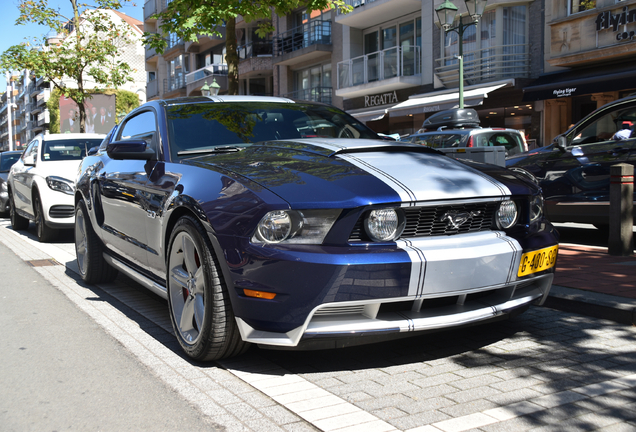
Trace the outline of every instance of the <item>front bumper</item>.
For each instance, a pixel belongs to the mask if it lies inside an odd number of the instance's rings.
[[[234,312],[242,338],[247,342],[285,347],[295,347],[303,340],[368,334],[403,333],[460,326],[499,317],[533,303],[544,302],[552,283],[554,268],[521,278],[517,276],[523,250],[537,249],[558,243],[549,223],[548,228],[524,241],[525,246],[501,232],[481,232],[469,234],[411,239],[391,245],[373,245],[341,247],[247,247],[245,256],[230,261],[230,290]],[[277,293],[274,300],[250,298],[243,294],[244,289],[257,290]]]
[[[314,309],[302,326],[285,333],[260,331],[253,328],[240,318],[236,319],[243,340],[256,344],[286,347],[296,347],[302,342],[315,338],[351,338],[369,336],[377,336],[381,334],[409,333],[462,326],[490,320],[504,316],[534,303],[541,304],[548,295],[554,275],[550,273],[533,278],[529,280],[473,293],[414,300],[408,298],[358,302],[346,302],[321,305]]]

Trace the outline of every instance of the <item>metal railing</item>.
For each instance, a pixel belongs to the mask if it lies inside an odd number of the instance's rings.
[[[412,76],[421,74],[421,52],[419,46],[412,46],[408,47],[394,47],[346,60],[338,63],[338,89],[346,88],[381,80],[404,76]]]
[[[212,64],[197,70],[186,75],[186,84],[190,84],[196,81],[215,75],[228,75],[228,64]]]
[[[305,89],[299,90],[281,95],[291,99],[304,100],[316,102],[320,102],[328,104],[332,103],[333,87],[314,87],[310,89]]]
[[[167,44],[166,50],[168,50],[179,45],[183,45],[184,41],[176,35],[175,34],[171,34],[166,38]]]
[[[464,80],[466,84],[473,84],[509,78],[529,78],[531,71],[529,44],[512,44],[492,47],[464,53]],[[435,72],[446,87],[458,86],[459,80],[459,70],[458,61],[453,55],[435,60],[440,65],[435,68]]]
[[[170,77],[164,80],[164,94],[170,92],[187,87],[186,86],[185,79],[185,75],[180,75],[175,77]]]
[[[237,49],[240,60],[243,60],[255,57],[262,56],[271,56],[273,52],[273,41],[257,41],[255,42],[251,42],[247,44],[239,46]]]
[[[273,52],[275,56],[280,56],[312,45],[319,44],[332,45],[332,36],[331,31],[332,25],[331,21],[311,21],[311,22],[276,35],[273,40]]]

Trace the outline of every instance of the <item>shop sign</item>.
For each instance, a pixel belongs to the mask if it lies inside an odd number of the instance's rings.
[[[364,97],[365,108],[367,107],[371,107],[389,104],[393,104],[398,102],[398,99],[396,91],[391,92],[386,93],[367,96]]]
[[[612,31],[617,32],[616,37],[616,41],[632,41],[636,35],[636,32],[633,30],[629,32],[625,31],[619,32],[619,26],[623,26],[632,23],[636,22],[636,9],[628,10],[628,6],[624,6],[621,13],[615,15],[608,11],[599,13],[596,19],[596,28],[597,32],[608,29],[612,29]]]
[[[563,89],[557,89],[553,90],[553,94],[556,98],[565,97],[570,97],[575,93],[577,88],[565,88]]]

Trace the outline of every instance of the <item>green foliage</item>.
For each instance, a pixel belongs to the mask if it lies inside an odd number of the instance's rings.
[[[128,64],[117,59],[117,53],[129,40],[131,35],[127,24],[117,26],[112,20],[109,13],[99,9],[120,9],[123,2],[119,0],[94,0],[94,6],[78,4],[76,0],[69,0],[73,8],[73,17],[63,16],[60,11],[49,6],[49,0],[18,0],[19,16],[15,24],[34,23],[47,26],[64,38],[57,44],[49,44],[46,39],[42,40],[35,38],[10,47],[0,56],[0,68],[4,71],[20,71],[28,68],[35,76],[44,78],[55,86],[61,93],[75,101],[80,108],[80,131],[85,131],[85,114],[83,102],[94,90],[84,89],[84,82],[89,79],[97,84],[97,88],[115,88],[131,80],[132,69]],[[74,81],[77,86],[64,86],[62,79]],[[72,24],[73,31],[69,32],[69,24]]]

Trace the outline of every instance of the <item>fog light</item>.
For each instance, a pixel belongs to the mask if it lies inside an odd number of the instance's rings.
[[[403,219],[397,211],[393,209],[379,209],[377,210],[372,210],[365,220],[364,226],[367,234],[373,241],[390,241],[399,237],[403,231],[404,225]]]

